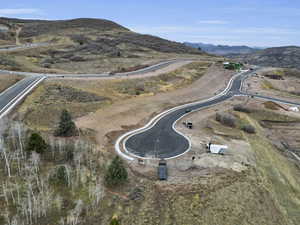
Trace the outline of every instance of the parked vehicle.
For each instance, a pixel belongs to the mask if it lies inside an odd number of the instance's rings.
[[[166,160],[161,160],[159,161],[158,170],[158,176],[159,180],[167,180],[168,176],[167,164]]]
[[[185,113],[188,113],[192,111],[191,109],[187,109],[186,108]]]

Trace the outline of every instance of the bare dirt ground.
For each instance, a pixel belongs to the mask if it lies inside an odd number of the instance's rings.
[[[284,110],[285,105],[278,105],[279,109],[273,110],[265,108],[265,101],[250,99],[243,97],[236,97],[222,104],[193,113],[184,118],[176,124],[176,129],[185,134],[192,141],[192,147],[190,151],[184,155],[176,159],[168,160],[169,176],[168,182],[173,183],[180,183],[189,182],[199,176],[207,176],[221,170],[232,170],[236,172],[244,171],[250,168],[256,167],[257,161],[257,157],[243,131],[238,129],[221,126],[215,119],[216,113],[231,110],[234,105],[241,104],[256,110],[267,110],[272,111],[273,116],[268,116],[269,120],[264,120],[259,111],[251,115],[258,120],[263,129],[263,137],[269,140],[272,145],[276,146],[281,153],[291,160],[297,163],[297,155],[300,155],[300,135],[299,131],[300,127],[300,122],[288,122],[291,121],[299,121],[300,117],[300,113],[297,113]],[[206,145],[209,141],[215,144],[227,145],[228,149],[224,155],[215,155],[207,152]],[[193,129],[189,129],[184,126],[182,122],[193,122]],[[156,164],[152,162],[154,167]]]
[[[224,103],[192,113],[180,120],[176,125],[176,129],[187,136],[191,140],[192,146],[191,150],[185,154],[175,159],[168,160],[168,184],[174,184],[195,183],[199,182],[199,177],[208,177],[218,173],[226,173],[226,170],[230,171],[239,172],[245,171],[251,168],[255,168],[257,163],[257,158],[255,153],[245,135],[244,131],[236,128],[225,127],[219,124],[215,119],[216,113],[232,110],[233,106],[240,104],[256,110],[263,110],[251,115],[257,119],[264,130],[263,137],[269,140],[272,144],[282,151],[283,154],[295,162],[296,157],[292,154],[300,154],[300,133],[298,132],[300,128],[300,122],[289,122],[291,117],[300,120],[300,113],[292,112],[284,110],[287,106],[283,104],[276,104],[279,108],[272,110],[268,109],[266,102],[259,100],[243,97],[234,97]],[[130,166],[141,174],[146,174],[155,178],[158,163],[157,160],[144,160],[143,164],[135,163]],[[210,142],[228,146],[228,149],[224,155],[216,155],[207,152],[206,144]],[[193,129],[188,129],[182,122],[193,122]],[[264,110],[271,111],[271,113],[264,115]],[[265,117],[271,120],[265,122]],[[290,148],[288,151],[286,147]]]
[[[276,97],[287,100],[299,102],[300,101],[300,97],[298,96],[293,95],[289,92],[298,91],[300,88],[300,79],[296,77],[287,76],[283,76],[284,80],[279,80],[271,79],[263,75],[267,74],[271,74],[275,71],[279,69],[275,68],[264,68],[264,69],[258,72],[256,76],[251,77],[246,80],[244,84],[244,90],[247,90],[247,92],[252,93],[256,93],[267,96],[271,96]]]
[[[242,139],[241,134],[235,131],[234,129],[213,131],[210,129],[211,125],[211,121],[208,121],[208,118],[214,118],[217,112],[221,112],[230,109],[235,105],[240,104],[245,104],[245,98],[238,97],[230,100],[222,104],[190,114],[177,123],[176,129],[188,136],[192,143],[192,150],[183,158],[192,162],[192,166],[195,166],[199,168],[217,168],[215,167],[230,169],[238,172],[247,169],[246,165],[255,165],[255,161],[253,155],[251,152],[249,144]],[[224,156],[218,155],[213,155],[207,152],[206,145],[210,142],[217,144],[227,145],[229,147]],[[193,123],[193,129],[186,128],[183,124],[184,121],[189,121]],[[229,136],[233,137],[232,140]]]
[[[22,76],[12,75],[0,75],[0,92],[1,92],[8,88],[14,84],[24,78]]]
[[[208,69],[207,73],[188,87],[170,92],[160,93],[156,95],[139,98],[134,98],[120,102],[116,102],[116,103],[76,120],[77,126],[81,128],[87,128],[95,130],[97,134],[96,137],[97,141],[103,149],[108,143],[110,147],[109,150],[114,151],[112,141],[115,141],[118,135],[125,131],[130,127],[142,126],[144,124],[155,114],[157,114],[165,109],[188,102],[191,102],[197,100],[205,99],[224,89],[226,83],[234,73],[221,69],[215,65]],[[123,131],[120,133],[113,133],[117,131]]]
[[[168,183],[192,183],[195,178],[195,182],[199,182],[197,178],[204,176],[208,176],[219,171],[226,170],[232,170],[236,172],[240,172],[246,170],[249,165],[255,166],[255,159],[249,144],[242,139],[242,133],[233,129],[225,134],[209,129],[211,121],[217,112],[221,112],[229,110],[235,105],[244,103],[248,100],[243,97],[236,97],[221,104],[192,113],[180,120],[176,125],[176,129],[187,136],[191,140],[192,146],[191,150],[180,157],[168,160]],[[137,163],[131,166],[142,173],[146,173],[155,175],[157,164],[157,160],[144,160],[145,165],[140,165]],[[224,156],[218,155],[213,155],[207,152],[206,145],[209,141],[216,144],[227,145],[229,148],[227,152]],[[193,122],[193,129],[186,128],[182,123],[186,121]],[[234,139],[228,138],[230,135],[234,137]]]

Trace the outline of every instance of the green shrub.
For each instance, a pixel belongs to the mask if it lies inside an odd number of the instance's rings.
[[[236,119],[233,115],[226,113],[222,113],[224,114],[217,113],[216,116],[216,121],[217,121],[226,126],[235,127],[236,127]]]
[[[50,182],[54,184],[64,185],[67,186],[69,182],[69,179],[66,167],[64,166],[60,166],[57,168],[56,169],[54,173],[50,178]]]
[[[32,133],[30,137],[26,146],[26,151],[29,152],[30,152],[34,151],[41,154],[45,152],[48,147],[48,146],[42,137],[37,133]]]
[[[125,167],[124,167],[122,159],[120,157],[116,156],[110,164],[106,172],[105,177],[105,182],[107,186],[117,186],[127,181],[128,177],[128,175]]]
[[[235,105],[233,109],[236,111],[247,113],[251,113],[253,111],[251,109],[245,106],[241,105]]]
[[[246,132],[252,134],[256,133],[255,129],[256,128],[251,125],[250,124],[242,126],[242,128],[241,129]]]
[[[78,132],[75,123],[74,123],[70,114],[67,110],[63,110],[60,117],[60,121],[59,126],[55,132],[54,133],[55,136],[66,137],[77,136],[78,134]]]
[[[120,225],[120,221],[116,218],[112,218],[111,223],[110,221],[110,225]]]

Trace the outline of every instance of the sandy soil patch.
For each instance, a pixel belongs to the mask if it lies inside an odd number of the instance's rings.
[[[272,72],[277,69],[275,68],[264,68],[257,73],[257,76],[254,76],[250,77],[245,81],[244,86],[244,90],[248,92],[249,93],[258,94],[275,97],[286,100],[298,102],[300,101],[300,97],[290,94],[290,92],[297,91],[300,89],[300,79],[295,77],[285,76],[283,76],[284,80],[276,80],[268,78],[262,75],[269,73],[272,74]]]
[[[204,99],[222,91],[230,78],[233,74],[232,72],[221,69],[216,66],[212,66],[207,73],[188,87],[170,92],[160,93],[156,95],[140,98],[133,98],[116,103],[76,120],[77,127],[94,129],[97,133],[97,142],[103,147],[109,144],[110,151],[113,151],[113,147],[112,142],[116,139],[119,134],[111,137],[107,134],[114,131],[121,131],[121,133],[125,132],[129,126],[130,128],[143,125],[155,114],[157,114],[165,109],[188,102]]]
[[[247,169],[247,165],[255,165],[255,160],[251,152],[249,144],[240,138],[240,134],[235,135],[236,139],[232,139],[222,135],[218,135],[217,133],[212,133],[209,128],[209,120],[214,119],[216,113],[228,110],[237,104],[245,103],[246,99],[239,97],[230,100],[226,102],[207,109],[202,110],[191,114],[179,121],[176,127],[179,131],[183,133],[189,137],[192,143],[192,147],[189,153],[184,156],[184,160],[189,160],[192,166],[199,168],[218,168],[231,169],[238,172]],[[214,155],[210,153],[207,153],[206,144],[211,141],[213,143],[218,144],[227,145],[228,149],[224,155]],[[188,121],[193,123],[193,129],[188,129],[183,125],[182,121]]]

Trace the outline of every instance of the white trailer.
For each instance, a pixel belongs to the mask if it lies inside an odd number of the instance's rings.
[[[224,154],[225,152],[228,148],[228,146],[222,145],[217,145],[209,143],[208,145],[207,143],[207,147],[210,152],[210,153],[215,154]]]

